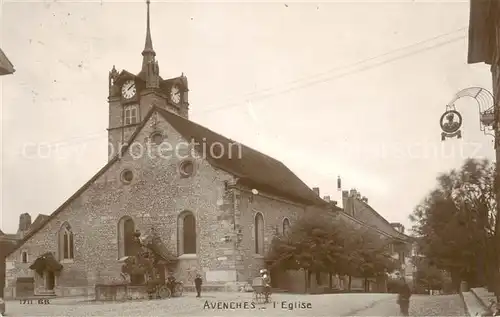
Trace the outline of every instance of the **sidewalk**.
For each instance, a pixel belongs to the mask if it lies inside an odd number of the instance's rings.
[[[469,292],[463,292],[461,293],[464,303],[467,312],[469,316],[492,316],[492,311],[488,308],[491,304],[491,300],[495,300],[495,296],[484,288],[471,288]]]

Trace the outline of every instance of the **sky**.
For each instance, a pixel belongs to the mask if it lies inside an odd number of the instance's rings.
[[[438,174],[460,166],[467,157],[494,159],[493,138],[480,131],[477,102],[470,98],[460,98],[456,104],[464,119],[461,139],[441,140],[439,120],[447,104],[458,91],[470,87],[481,87],[491,90],[491,75],[488,66],[481,64],[467,65],[467,31],[469,10],[467,1],[369,1],[277,2],[266,1],[234,2],[152,1],[151,6],[151,28],[153,43],[162,78],[176,77],[184,73],[189,80],[190,119],[213,130],[282,161],[310,187],[319,187],[321,196],[330,195],[334,201],[342,197],[337,188],[337,175],[341,176],[343,189],[356,188],[381,215],[391,222],[400,222],[409,229],[408,215],[435,185]],[[146,6],[144,1],[3,1],[0,15],[0,45],[16,68],[14,75],[0,77],[2,130],[1,206],[0,229],[8,233],[17,231],[20,213],[29,212],[33,219],[39,214],[50,214],[85,183],[107,162],[108,92],[108,73],[114,66],[137,74],[141,67],[146,25]],[[40,148],[40,155],[23,151],[27,146]]]

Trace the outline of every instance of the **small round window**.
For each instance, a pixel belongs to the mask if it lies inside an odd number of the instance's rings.
[[[163,135],[159,132],[156,132],[152,134],[150,138],[151,138],[152,143],[157,144],[155,145],[159,145],[163,142],[164,138]]]
[[[124,170],[121,174],[121,180],[122,182],[127,184],[131,182],[133,179],[133,175],[132,171],[128,170]]]
[[[191,176],[194,172],[194,163],[190,160],[186,160],[181,163],[179,167],[179,171],[182,177],[187,177]]]

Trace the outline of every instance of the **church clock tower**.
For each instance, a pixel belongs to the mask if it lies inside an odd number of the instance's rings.
[[[163,80],[159,73],[159,67],[153,47],[150,26],[150,1],[147,0],[146,38],[144,49],[142,53],[143,58],[141,71],[136,75],[124,70],[119,72],[113,67],[109,74],[109,95],[108,99],[109,107],[108,148],[108,159],[117,154],[121,146],[126,143],[141,122],[152,106],[158,106],[188,119],[189,104],[188,99],[188,84],[187,79],[183,74],[182,76]]]

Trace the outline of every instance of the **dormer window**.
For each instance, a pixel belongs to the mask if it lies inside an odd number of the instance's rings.
[[[124,125],[129,125],[138,123],[138,110],[137,105],[128,105],[130,106],[126,106],[124,110]]]

